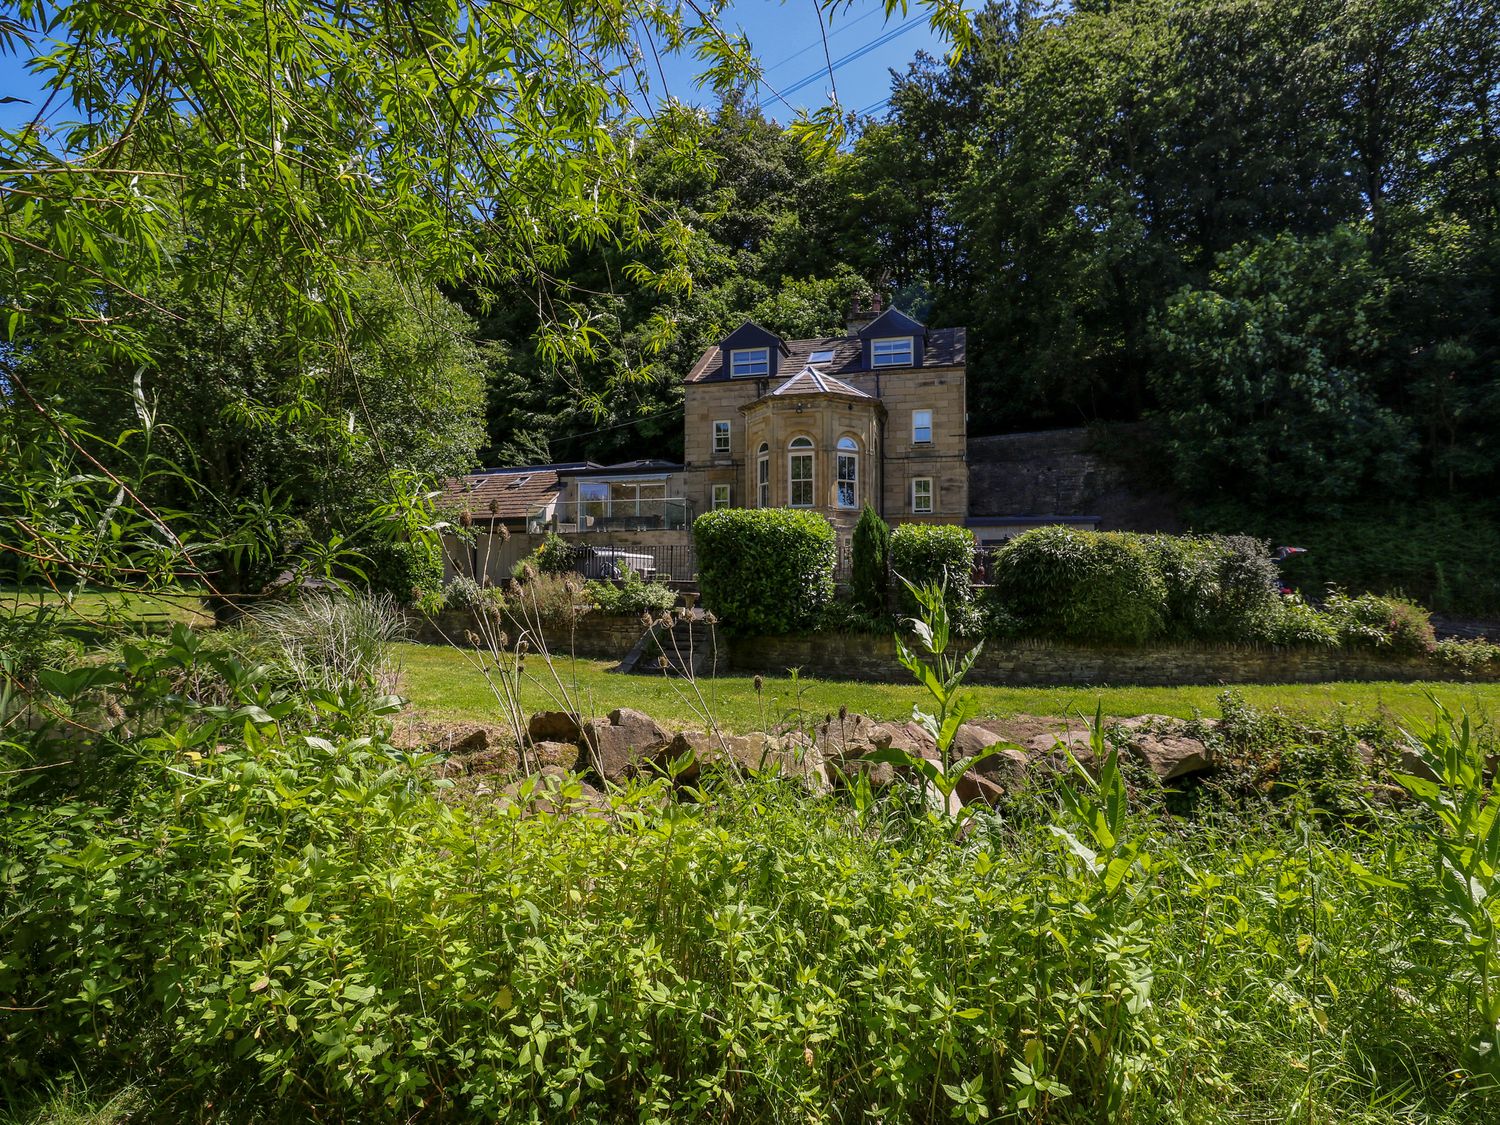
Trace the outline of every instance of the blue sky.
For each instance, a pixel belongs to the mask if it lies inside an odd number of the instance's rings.
[[[723,17],[726,28],[743,30],[765,66],[767,87],[758,92],[767,115],[785,123],[801,108],[812,110],[825,106],[834,85],[845,109],[879,113],[890,90],[890,69],[903,70],[920,49],[941,57],[947,45],[929,29],[924,11],[914,7],[904,15],[898,11],[887,20],[881,0],[856,0],[826,19],[828,56],[826,60],[815,0],[738,0]],[[0,126],[12,127],[32,117],[38,104],[39,85],[16,56],[0,55],[0,95],[26,100],[0,104]],[[686,102],[710,105],[716,100],[712,93],[693,87],[694,60],[682,57],[663,60],[663,76],[652,75],[655,85],[665,79],[666,92]]]
[[[848,110],[879,112],[890,91],[890,70],[904,71],[920,49],[941,58],[948,45],[929,28],[925,9],[912,8],[904,16],[899,10],[887,20],[881,0],[855,0],[831,16],[826,15],[827,57],[815,0],[741,0],[730,8],[725,17],[726,30],[743,30],[764,66],[766,85],[758,92],[766,115],[786,123],[794,117],[797,109],[814,110],[826,105],[835,86],[841,103]],[[692,60],[676,59],[664,65],[670,94],[689,102],[711,103],[712,95],[691,88]]]

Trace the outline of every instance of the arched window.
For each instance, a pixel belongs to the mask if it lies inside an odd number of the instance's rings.
[[[851,509],[858,507],[858,479],[859,445],[855,439],[849,436],[844,436],[837,442],[836,469],[837,495],[836,500],[838,508]]]
[[[757,490],[758,506],[762,508],[771,507],[770,485],[769,444],[762,442],[758,448],[757,467]]]
[[[789,506],[794,507],[812,507],[814,500],[814,444],[808,437],[797,437],[790,442],[788,458],[789,470]]]

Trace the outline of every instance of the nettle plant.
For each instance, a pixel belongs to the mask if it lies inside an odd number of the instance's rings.
[[[909,769],[921,777],[924,793],[936,791],[946,812],[949,808],[952,796],[964,774],[977,763],[1010,745],[999,741],[978,754],[954,758],[954,742],[959,728],[977,712],[975,697],[961,689],[964,680],[983,648],[981,641],[959,657],[949,653],[952,634],[946,583],[930,582],[919,585],[897,575],[920,614],[906,622],[918,644],[913,648],[899,632],[895,634],[896,656],[932,697],[932,710],[913,707],[913,719],[935,742],[938,756],[936,760],[892,746],[865,756],[871,761],[883,762]]]

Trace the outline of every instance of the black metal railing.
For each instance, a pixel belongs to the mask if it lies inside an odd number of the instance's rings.
[[[691,544],[638,545],[625,542],[614,542],[602,535],[576,544],[576,568],[580,574],[592,579],[622,579],[627,569],[648,580],[664,580],[679,586],[696,582],[697,569],[694,550]]]

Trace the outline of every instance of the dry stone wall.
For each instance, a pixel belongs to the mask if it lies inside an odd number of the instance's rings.
[[[986,643],[968,678],[969,683],[994,685],[1081,686],[1109,685],[1164,686],[1251,683],[1312,683],[1342,681],[1500,681],[1500,666],[1492,665],[1469,675],[1434,661],[1385,657],[1369,652],[1243,645],[1180,645],[1141,647],[1083,647],[1024,640],[1008,644]],[[892,638],[866,635],[821,635],[729,639],[720,634],[717,648],[731,673],[779,675],[796,666],[802,675],[825,679],[904,682],[910,677],[896,660]],[[604,660],[622,660],[644,632],[639,616],[584,615],[571,633],[563,626],[548,630],[547,643],[551,652]],[[421,643],[461,643],[475,624],[471,612],[457,611],[440,614],[435,621],[413,619],[413,638]]]
[[[579,618],[571,630],[564,625],[546,628],[545,633],[548,649],[556,655],[571,654],[592,659],[622,659],[645,631],[638,614],[617,616],[589,613]],[[465,644],[468,632],[481,633],[472,610],[444,611],[431,620],[416,614],[410,617],[412,640],[425,644]],[[498,626],[514,639],[518,633],[516,623],[502,620]]]
[[[1007,644],[986,643],[968,678],[968,683],[996,685],[1099,685],[1168,686],[1247,683],[1310,683],[1340,681],[1448,681],[1463,678],[1500,682],[1500,667],[1492,667],[1467,678],[1449,666],[1423,660],[1383,658],[1373,653],[1231,645],[1182,645],[1133,648],[1086,648],[1032,641]],[[909,676],[896,660],[893,640],[888,637],[824,635],[744,639],[733,642],[729,655],[731,670],[744,674],[783,674],[787,668],[798,667],[801,675],[827,679],[892,681]]]

